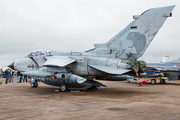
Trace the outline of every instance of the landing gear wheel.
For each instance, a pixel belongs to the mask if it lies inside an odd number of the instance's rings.
[[[153,79],[149,82],[152,84],[156,84],[156,80],[154,79]]]
[[[38,83],[34,83],[36,88],[37,86],[38,88]]]
[[[32,83],[30,84],[31,88],[34,88],[36,86],[34,85],[36,84]]]
[[[65,92],[69,92],[69,86],[65,84],[61,84],[60,87],[60,91]]]
[[[162,79],[160,83],[163,84],[165,84],[165,82],[166,84],[165,79]]]
[[[98,90],[96,86],[92,86],[92,87],[86,89],[89,90]]]

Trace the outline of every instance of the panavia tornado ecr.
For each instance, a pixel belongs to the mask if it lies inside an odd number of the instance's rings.
[[[105,86],[103,84],[94,80],[98,77],[102,77],[122,75],[130,75],[134,74],[143,73],[146,69],[146,63],[143,61],[137,61],[137,59],[141,57],[153,39],[164,23],[167,18],[172,16],[172,10],[174,9],[175,5],[169,6],[150,9],[144,12],[140,15],[133,15],[133,21],[111,39],[107,42],[103,44],[94,44],[95,48],[84,52],[64,52],[40,50],[30,52],[30,53],[23,58],[17,60],[8,66],[18,71],[22,71],[24,75],[31,76],[35,81],[31,83],[31,87],[37,87],[37,81],[40,81],[46,84],[56,86],[60,86],[60,91],[69,91],[69,88],[76,88],[85,87],[88,89],[97,89],[97,87]]]

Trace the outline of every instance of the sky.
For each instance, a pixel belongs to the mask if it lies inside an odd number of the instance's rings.
[[[161,7],[165,6],[176,5],[172,13],[172,17],[168,18],[156,36],[147,49],[144,54],[140,59],[149,62],[156,62],[160,60],[163,56],[170,56],[169,61],[176,59],[180,57],[180,0],[0,0],[0,66],[6,66],[18,59],[23,57],[31,51],[36,50],[52,50],[68,52],[72,51],[75,52],[82,52],[94,48],[94,43],[105,43],[109,40],[124,28],[131,22],[133,21],[133,15],[139,15],[145,11],[151,8]]]

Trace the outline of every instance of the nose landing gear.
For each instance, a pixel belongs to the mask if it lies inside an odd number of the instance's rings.
[[[37,81],[32,79],[31,82],[30,86],[32,87],[30,88],[34,88],[38,87],[38,85]]]
[[[31,85],[31,88],[33,88],[36,87],[34,88],[38,87],[38,83],[31,83],[30,87]]]

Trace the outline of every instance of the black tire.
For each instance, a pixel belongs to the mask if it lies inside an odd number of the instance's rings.
[[[36,84],[32,83],[30,84],[31,88],[34,88],[36,86],[34,85]]]
[[[156,84],[156,80],[154,79],[153,79],[149,82],[152,84]]]
[[[65,84],[61,84],[60,87],[60,91],[63,92],[69,92],[69,86]]]
[[[165,84],[166,83],[164,78],[163,80],[162,78],[162,84]]]
[[[36,88],[37,86],[38,88],[38,83],[34,83]]]

